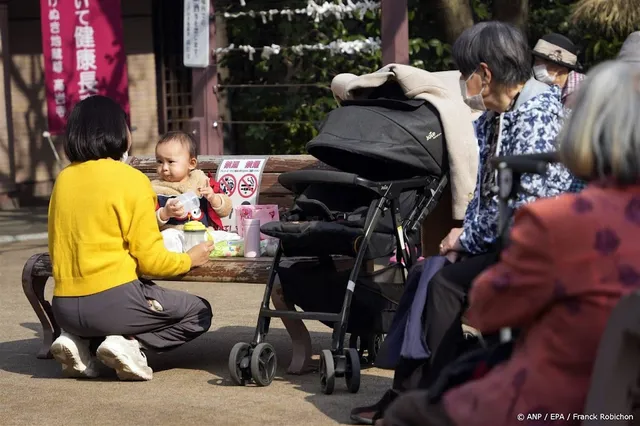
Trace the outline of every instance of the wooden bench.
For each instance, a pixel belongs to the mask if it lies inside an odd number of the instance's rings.
[[[37,355],[39,359],[51,358],[50,346],[60,333],[60,329],[53,315],[50,302],[45,299],[45,288],[52,273],[50,258],[48,253],[41,253],[32,256],[24,265],[22,277],[23,290],[42,325],[43,333],[42,345]],[[273,257],[250,258],[225,258],[213,259],[203,266],[196,268],[181,276],[162,279],[173,281],[228,282],[266,284],[272,267]],[[269,156],[262,176],[258,204],[277,204],[283,212],[292,205],[293,195],[278,183],[278,176],[284,172],[307,169],[329,169],[329,167],[308,155]],[[293,346],[293,356],[288,371],[294,374],[302,374],[307,368],[311,358],[311,340],[307,329],[301,320],[282,320],[291,337]],[[152,179],[156,177],[156,162],[154,156],[131,157],[129,164],[144,173]],[[205,172],[214,174],[222,160],[230,157],[199,156],[199,168]],[[272,301],[276,309],[295,309],[286,305],[280,287],[276,284],[272,296]]]

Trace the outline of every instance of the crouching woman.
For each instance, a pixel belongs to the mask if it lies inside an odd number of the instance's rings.
[[[78,103],[69,116],[64,145],[65,152],[71,163],[58,176],[51,196],[48,218],[49,247],[55,284],[52,304],[54,316],[63,331],[51,346],[52,355],[61,363],[65,376],[93,378],[98,376],[98,359],[106,366],[114,369],[121,380],[150,380],[153,375],[142,350],[164,351],[175,348],[197,337],[209,329],[212,317],[211,305],[204,299],[187,293],[162,288],[139,276],[173,276],[185,273],[191,268],[205,263],[212,248],[211,243],[203,243],[182,254],[166,251],[155,217],[156,197],[147,176],[124,163],[131,145],[131,136],[123,110],[111,99],[101,96],[92,96]]]

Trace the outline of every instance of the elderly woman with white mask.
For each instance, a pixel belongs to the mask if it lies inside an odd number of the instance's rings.
[[[558,85],[561,89],[561,100],[565,108],[571,108],[572,94],[577,90],[584,79],[585,75],[579,72],[580,65],[577,57],[578,49],[571,40],[560,34],[552,33],[544,36],[537,42],[533,50],[534,61],[533,70],[536,79],[544,83],[551,85]]]

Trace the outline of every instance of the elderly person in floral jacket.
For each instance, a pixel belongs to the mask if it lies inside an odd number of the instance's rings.
[[[360,424],[373,424],[374,419],[382,417],[385,408],[401,392],[412,386],[408,384],[410,377],[420,375],[420,387],[427,387],[447,363],[456,358],[463,342],[461,318],[466,306],[466,296],[473,280],[483,271],[498,260],[498,198],[492,191],[496,183],[496,171],[490,161],[497,156],[551,152],[556,150],[555,140],[561,128],[564,111],[558,86],[550,86],[531,78],[530,51],[524,36],[519,30],[508,24],[494,21],[477,24],[463,32],[453,46],[453,58],[461,73],[460,86],[463,98],[469,107],[483,113],[475,124],[479,147],[479,166],[476,187],[467,209],[462,228],[452,229],[440,246],[441,255],[446,255],[451,262],[438,272],[429,282],[425,309],[423,317],[426,341],[432,356],[426,360],[402,359],[396,367],[393,388],[375,405],[353,409],[351,419]],[[521,182],[522,187],[514,206],[519,207],[541,198],[557,196],[567,191],[572,181],[569,171],[561,165],[551,165],[546,175],[523,175]]]

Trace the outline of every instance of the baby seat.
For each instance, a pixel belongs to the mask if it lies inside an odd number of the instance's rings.
[[[413,263],[420,235],[420,224],[437,203],[448,182],[448,164],[442,128],[436,109],[424,100],[406,100],[388,83],[371,93],[370,99],[346,102],[327,116],[318,136],[306,145],[308,152],[329,166],[340,170],[303,170],[280,174],[278,183],[295,193],[294,207],[278,221],[261,226],[262,232],[280,241],[264,296],[253,343],[236,343],[229,357],[230,376],[236,384],[242,385],[251,380],[262,387],[270,384],[275,374],[275,350],[265,341],[271,317],[318,320],[333,328],[331,349],[322,351],[320,362],[322,392],[333,393],[335,377],[345,377],[350,392],[357,392],[360,385],[360,358],[356,348],[344,348],[345,333],[366,336],[387,331],[403,291],[406,271]],[[269,302],[276,275],[280,280],[285,298],[304,312],[271,310]],[[376,270],[362,266],[381,258],[389,259],[395,249],[398,262]]]

